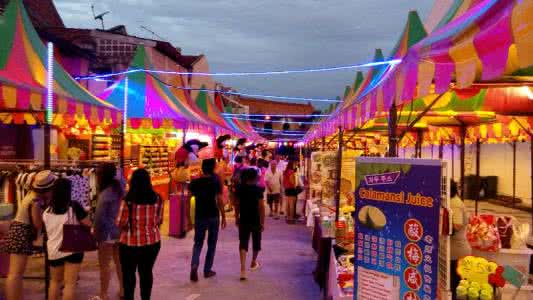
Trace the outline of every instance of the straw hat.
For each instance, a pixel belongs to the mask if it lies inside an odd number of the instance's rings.
[[[24,189],[29,190],[32,186],[34,178],[37,173],[33,172],[31,173],[29,173],[25,179],[24,183],[23,184]]]
[[[51,171],[47,170],[43,171],[41,171],[35,175],[34,180],[32,186],[35,189],[41,190],[43,189],[47,189],[53,186],[54,183],[57,178]]]

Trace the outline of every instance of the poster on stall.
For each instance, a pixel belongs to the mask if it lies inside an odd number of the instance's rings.
[[[360,151],[346,150],[348,151],[343,151],[342,157],[341,170],[340,193],[340,208],[346,205],[353,206],[355,201],[354,194],[356,175],[356,159]]]
[[[355,250],[354,299],[363,300],[422,300],[437,299],[439,222],[442,166],[439,160],[415,160],[388,158],[362,158],[357,158],[355,196],[356,202],[355,221]]]
[[[311,158],[311,175],[310,173],[311,200],[320,201],[324,204],[333,207],[335,206],[334,202],[335,192],[335,181],[337,165],[337,151],[323,151],[321,152],[313,152]]]

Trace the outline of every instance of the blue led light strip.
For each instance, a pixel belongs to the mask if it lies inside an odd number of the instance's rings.
[[[277,75],[290,74],[305,73],[324,72],[351,69],[365,68],[384,65],[397,64],[401,62],[401,59],[396,59],[380,62],[375,62],[353,65],[332,67],[308,69],[277,71],[255,72],[241,72],[219,73],[189,72],[180,72],[160,70],[140,69],[133,69],[121,72],[89,76],[84,76],[76,77],[77,80],[85,80],[99,78],[104,78],[140,72],[145,72],[155,74],[191,75],[196,76],[246,76]]]
[[[302,136],[306,134],[304,133],[288,132],[278,131],[264,130],[256,128],[254,128],[255,131],[259,133],[276,135],[280,135],[297,136]]]
[[[232,116],[223,116],[224,118],[231,119],[246,120],[256,122],[271,123],[275,123],[294,124],[320,124],[320,122],[309,122],[301,121],[303,122],[291,121],[271,120],[257,119],[247,118]]]
[[[307,115],[295,114],[252,114],[232,113],[222,113],[222,115],[227,116],[238,116],[259,117],[293,117],[300,118],[319,117],[323,117],[332,116],[329,114],[311,114]]]
[[[299,133],[305,133],[308,131],[292,130],[277,130],[271,129],[273,130],[267,129],[266,129],[258,127],[252,127],[254,130],[270,132],[282,132]]]
[[[310,98],[298,97],[276,96],[271,95],[251,94],[243,93],[228,91],[207,89],[203,88],[194,88],[179,86],[175,86],[164,81],[157,77],[150,74],[157,80],[168,87],[174,88],[182,90],[193,91],[198,91],[218,93],[233,95],[243,96],[256,98],[277,99],[282,100],[280,99],[287,100],[299,101],[318,102],[344,102],[341,100],[334,99]]]

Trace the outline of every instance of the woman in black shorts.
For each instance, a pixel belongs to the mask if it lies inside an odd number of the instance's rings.
[[[49,262],[51,269],[51,280],[49,290],[49,299],[58,299],[61,291],[61,285],[64,281],[63,298],[65,300],[75,299],[75,288],[84,254],[82,253],[72,253],[59,251],[63,240],[63,225],[74,220],[91,227],[87,212],[77,202],[71,201],[71,182],[67,179],[58,179],[52,191],[52,197],[50,207],[43,213],[43,220],[48,237],[47,246]]]

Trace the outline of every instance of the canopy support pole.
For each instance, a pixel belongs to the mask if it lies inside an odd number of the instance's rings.
[[[475,215],[478,215],[478,204],[480,197],[479,193],[480,191],[480,151],[481,143],[479,137],[476,141],[476,173],[475,192],[476,190],[475,199]]]
[[[335,190],[335,198],[336,212],[335,221],[338,221],[339,217],[340,207],[340,189],[342,170],[341,171],[342,166],[342,162],[343,142],[343,130],[341,126],[339,126],[338,129],[338,144],[337,165],[336,175]]]
[[[442,139],[439,144],[439,150],[438,148],[439,154],[438,152],[438,157],[441,161],[443,158],[443,151],[444,143]]]
[[[128,105],[128,96],[129,80],[127,76],[126,75],[124,82],[124,95],[123,104],[124,110],[123,114],[122,129],[120,135],[121,139],[120,160],[120,165],[122,169],[124,175],[125,167],[125,148],[127,128],[127,121],[128,115],[127,117]]]
[[[323,138],[322,136],[322,141],[321,145],[322,143],[321,147],[322,145],[322,151],[325,151],[326,145],[326,140],[325,136]]]
[[[466,129],[466,125],[465,127],[464,125],[460,127],[460,136],[461,140],[460,149],[460,184],[461,198],[464,202],[465,196],[465,191],[466,187],[464,182],[465,172],[465,149]]]
[[[53,120],[53,111],[54,105],[53,101],[54,85],[53,86],[54,78],[54,47],[52,42],[48,42],[47,47],[47,61],[46,106],[46,118],[43,131],[44,143],[44,169],[50,169],[51,165],[51,128]],[[48,239],[45,231],[43,241],[45,268],[45,299],[48,299],[50,280],[50,269],[47,246]]]
[[[397,109],[395,104],[393,103],[389,111],[388,134],[389,136],[388,141],[389,145],[388,154],[389,157],[397,157],[398,155],[397,147],[398,141],[397,133],[398,113]]]
[[[516,198],[516,157],[517,143],[515,139],[512,143],[513,155],[513,173],[512,177],[513,185],[513,202],[512,206],[514,207],[515,206]]]
[[[454,180],[455,170],[455,140],[453,140],[451,144],[451,176],[452,178],[450,179]]]
[[[532,223],[533,225],[533,135],[530,134],[530,172],[531,178],[530,176],[531,182],[530,180],[531,190],[531,208],[530,215]],[[533,231],[531,230],[530,229],[530,233],[533,237]]]
[[[421,113],[416,116],[414,120],[410,123],[408,125],[405,130],[403,130],[401,134],[399,136],[399,140],[401,140],[405,134],[409,131],[415,126],[417,122],[421,120],[421,118],[425,116],[439,100],[443,97],[445,93],[442,93],[434,99],[433,100]]]
[[[422,156],[422,136],[423,138],[422,130],[417,130],[417,138],[415,144],[415,155],[417,158],[421,158]]]

